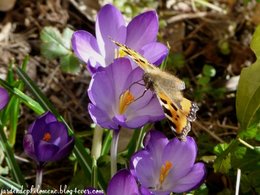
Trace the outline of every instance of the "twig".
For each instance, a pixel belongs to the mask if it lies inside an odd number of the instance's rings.
[[[186,13],[174,16],[168,19],[167,21],[168,25],[170,23],[174,23],[184,20],[188,19],[201,18],[206,16],[209,14],[206,12],[200,12],[196,13]]]
[[[242,144],[251,149],[254,150],[254,146],[251,145],[246,142],[240,138],[238,138],[238,141]]]
[[[192,0],[196,3],[198,3],[202,5],[212,9],[213,10],[217,11],[221,13],[226,13],[226,11],[219,7],[215,5],[204,0]]]
[[[226,142],[218,136],[216,134],[209,130],[207,128],[197,121],[195,121],[194,124],[195,124],[210,135],[212,137],[221,143],[222,143]]]
[[[227,129],[238,130],[238,127],[235,126],[222,124],[218,121],[217,122],[217,126],[223,128]]]

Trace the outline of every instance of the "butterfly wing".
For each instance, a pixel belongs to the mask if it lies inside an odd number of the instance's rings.
[[[186,137],[186,136],[190,130],[190,122],[187,117],[186,113],[188,113],[191,107],[191,103],[188,99],[184,98],[179,102],[172,101],[166,94],[161,91],[157,93],[158,98],[162,107],[164,111],[165,115],[169,122],[172,130],[176,133],[178,137]]]
[[[111,39],[112,41],[113,42],[118,46],[120,50],[127,54],[133,61],[145,71],[147,71],[147,70],[156,68],[156,67],[149,63],[147,59],[146,59],[140,54],[134,50],[130,48],[125,45]]]

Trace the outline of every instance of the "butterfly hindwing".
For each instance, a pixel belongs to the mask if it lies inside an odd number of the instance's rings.
[[[190,130],[190,122],[187,118],[186,113],[187,111],[182,110],[182,109],[181,105],[171,100],[165,93],[161,92],[158,93],[158,98],[164,111],[165,115],[169,121],[170,125],[172,130],[176,132],[177,136],[180,136],[184,134],[187,135],[187,134]],[[188,99],[184,98],[182,99],[186,99],[186,100]]]

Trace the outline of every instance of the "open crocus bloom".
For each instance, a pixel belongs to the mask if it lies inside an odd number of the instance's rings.
[[[130,171],[124,169],[117,172],[110,181],[108,187],[107,191],[107,195],[152,195],[149,191],[141,186],[141,187],[137,184],[136,180],[133,175],[131,175]]]
[[[77,57],[87,64],[89,70],[93,73],[100,67],[105,67],[112,63],[116,55],[115,56],[116,45],[109,39],[111,38],[141,53],[151,63],[157,64],[159,65],[168,53],[168,50],[166,46],[156,41],[159,26],[158,23],[158,18],[155,11],[148,11],[135,17],[127,26],[121,12],[112,5],[108,4],[103,6],[97,15],[95,30],[96,30],[96,38],[88,32],[83,30],[76,31],[73,35],[72,40],[72,48]]]
[[[110,65],[102,70],[97,72],[93,75],[89,86],[88,93],[91,102],[89,105],[89,113],[94,122],[104,128],[117,130],[121,127],[132,128],[138,128],[149,122],[161,120],[164,116],[163,111],[156,97],[150,90],[143,94],[145,87],[142,80],[143,71],[138,68],[133,69],[129,59],[125,58],[119,58]]]
[[[37,118],[29,128],[27,133],[24,137],[23,143],[24,149],[26,154],[33,159],[40,165],[44,165],[46,162],[59,160],[65,157],[70,153],[73,148],[74,144],[74,139],[68,135],[68,131],[66,126],[63,123],[59,122],[53,114],[47,111],[46,113]]]
[[[8,93],[4,88],[0,87],[0,110],[2,110],[7,104],[9,100],[9,96]]]
[[[176,138],[170,141],[159,131],[150,131],[150,133],[146,136],[144,145],[146,146],[143,150],[139,151],[132,156],[130,166],[131,172],[137,179],[142,186],[150,190],[153,194],[158,195],[167,195],[172,192],[179,193],[189,191],[198,187],[203,181],[206,174],[205,167],[203,163],[195,163],[197,152],[197,146],[193,138],[188,136],[186,141],[184,142]]]

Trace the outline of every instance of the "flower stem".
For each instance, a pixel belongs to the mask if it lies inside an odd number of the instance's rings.
[[[238,138],[238,141],[242,144],[251,149],[254,150],[254,146],[251,145],[246,142],[240,138]]]
[[[100,157],[102,145],[103,127],[102,129],[101,127],[97,125],[94,130],[93,140],[92,145],[91,156],[92,154],[93,158],[97,160]]]
[[[113,132],[113,136],[111,148],[110,152],[111,158],[111,176],[112,178],[114,174],[115,174],[117,170],[117,154],[118,144],[119,134],[119,130],[114,130]]]
[[[39,190],[41,189],[42,181],[43,174],[43,170],[42,166],[38,166],[36,170],[36,177],[35,188]]]
[[[239,195],[239,191],[241,176],[241,169],[238,168],[237,171],[237,175],[236,186],[235,195]]]

